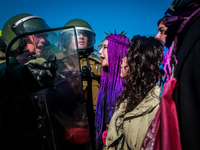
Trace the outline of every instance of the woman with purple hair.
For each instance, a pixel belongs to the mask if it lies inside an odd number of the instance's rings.
[[[122,58],[124,57],[129,45],[129,38],[121,34],[111,34],[106,37],[103,44],[101,50],[100,48],[99,54],[101,54],[102,62],[102,74],[100,83],[100,87],[97,100],[95,121],[96,131],[97,148],[103,147],[102,146],[102,132],[106,130],[107,126],[109,123],[114,111],[117,100],[119,96],[122,91],[123,80],[120,76],[120,67],[122,62]]]

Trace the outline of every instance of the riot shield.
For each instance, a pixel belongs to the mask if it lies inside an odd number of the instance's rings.
[[[91,145],[89,133],[89,129],[84,98],[83,94],[81,77],[79,61],[79,55],[77,50],[77,46],[76,31],[74,27],[65,27],[61,28],[51,29],[29,33],[20,36],[12,42],[9,46],[11,53],[6,53],[12,56],[17,54],[16,51],[19,51],[21,53],[25,53],[34,50],[35,54],[31,56],[28,56],[32,58],[30,59],[43,58],[46,60],[52,55],[56,55],[56,64],[58,65],[58,69],[56,73],[55,83],[52,88],[46,88],[38,91],[31,94],[33,107],[34,114],[37,126],[37,130],[38,138],[36,142],[40,142],[38,149],[51,150],[66,150],[71,149],[76,150],[86,150],[91,149]],[[25,43],[25,47],[20,47],[16,50],[12,48],[16,45],[20,45],[19,42]],[[22,122],[26,122],[26,119],[21,118]]]

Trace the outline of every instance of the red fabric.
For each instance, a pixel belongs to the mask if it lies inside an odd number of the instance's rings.
[[[172,96],[177,80],[173,78],[168,82],[167,82],[163,90],[163,92],[160,106],[157,113],[152,121],[152,122],[148,130],[145,138],[141,148],[145,149],[162,150],[180,150],[182,149],[181,145],[179,127],[178,119],[177,115],[176,106],[174,100],[173,101]]]
[[[152,121],[151,125],[150,125],[145,138],[144,139],[141,149],[152,150],[159,150],[160,144],[160,120],[161,122],[160,118],[161,112],[160,106],[153,120]]]
[[[106,147],[106,140],[108,129],[102,133],[102,137],[103,143]]]
[[[162,138],[161,145],[161,149],[164,150],[180,150],[182,149],[181,146],[180,136],[178,119],[177,114],[175,101],[172,98],[173,92],[175,88],[177,80],[174,78],[172,78],[165,86],[163,90],[161,105],[161,140]]]
[[[82,144],[88,142],[89,138],[89,133],[88,129],[78,128],[69,128],[71,129],[66,129],[66,138],[70,143],[77,144],[77,145]]]

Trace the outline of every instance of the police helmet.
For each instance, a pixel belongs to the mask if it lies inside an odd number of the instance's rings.
[[[78,46],[79,54],[83,54],[88,55],[92,52],[94,51],[95,38],[96,34],[95,33],[89,24],[85,21],[81,19],[73,19],[66,23],[64,26],[67,27],[75,26],[77,37]],[[70,40],[67,40],[71,34],[72,31],[65,30],[65,32],[62,32],[60,35],[61,39],[61,43],[62,45],[62,40],[64,44],[64,40],[68,41]],[[86,37],[86,40],[83,40],[83,37]],[[68,43],[69,45],[69,42]]]
[[[33,14],[18,14],[9,19],[4,25],[2,31],[2,37],[9,43],[10,43],[12,39],[21,34],[30,32],[47,29],[51,28],[47,25],[47,24],[41,17],[32,15]],[[12,50],[14,50],[18,48],[20,44],[20,41],[18,41],[12,46]]]

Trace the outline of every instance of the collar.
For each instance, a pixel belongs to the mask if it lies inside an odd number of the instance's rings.
[[[140,116],[148,113],[152,111],[160,102],[159,98],[160,92],[160,88],[157,84],[147,95],[143,100],[144,101],[141,101],[137,107],[130,112],[127,113],[124,117],[124,119],[128,119],[127,118]]]

